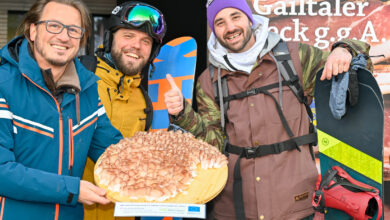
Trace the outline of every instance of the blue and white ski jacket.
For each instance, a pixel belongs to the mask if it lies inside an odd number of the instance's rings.
[[[83,219],[83,205],[77,202],[79,194],[80,179],[86,162],[87,155],[96,160],[110,144],[117,143],[122,137],[118,130],[113,127],[106,116],[104,107],[99,100],[96,82],[98,78],[93,73],[89,71],[75,58],[74,61],[81,88],[79,95],[80,99],[80,125],[76,119],[75,94],[65,93],[60,105],[46,87],[40,68],[34,58],[30,55],[27,40],[20,37],[15,39],[1,49],[0,82],[0,220],[35,219],[44,220]]]

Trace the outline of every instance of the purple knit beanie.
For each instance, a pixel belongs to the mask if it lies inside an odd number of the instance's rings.
[[[207,7],[207,18],[209,26],[214,33],[214,20],[216,16],[219,12],[220,11],[225,8],[235,8],[240,10],[247,15],[251,22],[254,23],[253,21],[252,12],[246,1],[247,0],[208,0],[206,7]]]

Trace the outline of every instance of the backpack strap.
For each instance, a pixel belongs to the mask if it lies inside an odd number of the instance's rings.
[[[228,96],[228,89],[226,77],[221,78],[220,73],[220,68],[218,68],[217,77],[217,82],[213,84],[214,91],[215,101],[219,104],[221,113],[221,125],[224,132],[225,130],[225,124],[228,119],[227,118],[227,111],[229,107],[229,101],[225,100]],[[209,70],[211,81],[213,80],[214,76],[215,68],[213,65],[209,65]]]
[[[273,55],[276,60],[278,70],[283,77],[285,81],[287,81],[288,85],[295,95],[299,101],[305,105],[306,111],[310,118],[310,122],[309,133],[316,133],[316,130],[313,124],[313,114],[309,105],[307,99],[304,95],[304,91],[302,86],[299,80],[299,78],[293,64],[289,50],[286,41],[280,40],[278,44],[272,49]],[[314,154],[312,146],[317,145],[317,141],[310,145],[310,149],[312,156],[313,161],[314,159]]]
[[[288,49],[287,44],[286,42],[281,40],[272,50],[274,56],[277,62],[277,66],[279,71],[283,77],[285,81],[289,82],[289,86],[295,95],[301,103],[305,103],[304,92],[299,80],[299,79],[292,62],[291,56]]]
[[[275,58],[278,70],[283,77],[287,84],[293,92],[299,101],[305,105],[308,114],[311,120],[313,120],[313,116],[310,107],[307,102],[307,98],[304,95],[304,91],[302,86],[299,80],[299,78],[293,64],[290,53],[288,49],[287,43],[282,40],[272,49],[274,59]]]
[[[146,109],[145,107],[144,111],[146,115],[146,118],[145,131],[148,131],[150,128],[152,123],[153,117],[153,107],[152,102],[147,92],[141,84],[140,87],[140,88],[142,92],[145,99],[146,105]]]
[[[95,73],[97,65],[97,58],[96,56],[88,55],[83,55],[78,57],[80,58],[79,59],[82,64],[83,64],[85,68],[94,73]]]
[[[305,104],[307,112],[312,120],[313,118],[312,113],[310,107],[308,106],[306,97],[304,96],[304,92],[303,88],[300,83],[299,79],[292,62],[291,56],[288,49],[286,42],[281,40],[272,50],[275,59],[277,64],[278,70],[280,72],[284,79],[283,85],[288,85],[300,102]],[[229,100],[224,100],[229,96],[228,93],[227,81],[224,76],[221,80],[221,85],[223,97],[222,101],[223,101],[224,105],[223,109],[225,112],[225,116],[227,110],[229,106]],[[219,97],[221,96],[218,88],[218,82],[221,78],[219,76],[217,83],[213,83],[214,90],[215,100],[219,100],[220,107],[222,104]],[[214,78],[214,71],[215,67],[209,64],[209,69],[211,80]]]

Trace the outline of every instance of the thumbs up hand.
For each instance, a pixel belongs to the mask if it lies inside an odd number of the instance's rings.
[[[174,81],[174,80],[170,74],[167,74],[166,77],[171,87],[171,89],[167,92],[164,95],[164,100],[168,110],[168,113],[171,115],[176,116],[182,111],[184,107],[183,100],[183,96],[180,89],[177,86]]]

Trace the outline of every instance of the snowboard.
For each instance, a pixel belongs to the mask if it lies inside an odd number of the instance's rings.
[[[159,55],[154,59],[153,63],[155,67],[154,72],[150,71],[148,75],[148,93],[153,105],[153,119],[150,131],[156,131],[162,129],[167,130],[169,126],[169,115],[164,100],[164,94],[171,89],[171,87],[165,75],[169,73],[174,78],[176,85],[180,88],[184,98],[190,103],[192,103],[192,98],[196,63],[197,49],[197,45],[195,39],[188,36],[183,37],[175,38],[161,47]],[[141,220],[181,220],[181,218],[173,217],[141,217]],[[152,70],[152,66],[148,69]]]
[[[162,46],[159,54],[153,62],[156,70],[148,73],[148,93],[153,105],[153,118],[151,127],[151,131],[161,130],[159,129],[167,130],[169,123],[168,111],[164,102],[164,94],[171,89],[170,85],[166,78],[166,74],[170,74],[174,78],[176,85],[180,88],[184,98],[190,103],[192,102],[192,98],[194,82],[195,69],[196,65],[197,45],[195,39],[188,36],[173,39],[163,46]]]
[[[317,78],[315,86],[315,105],[320,163],[321,174],[323,175],[333,166],[339,166],[343,169],[353,178],[358,181],[365,183],[378,189],[383,203],[383,178],[382,174],[383,166],[384,111],[384,104],[382,95],[378,85],[372,74],[367,69],[359,69],[357,72],[359,93],[358,98],[358,102],[355,106],[351,107],[347,100],[346,113],[340,120],[334,118],[330,110],[329,104],[331,84],[331,80],[320,81],[322,70],[317,73]],[[334,220],[332,219],[342,220],[352,218],[341,210],[333,209],[329,208],[327,213],[324,214],[325,219]],[[372,219],[377,219],[378,212],[377,212]],[[383,211],[381,218],[383,220]]]

